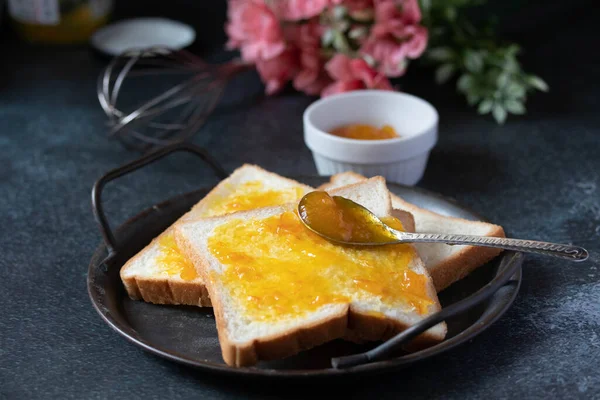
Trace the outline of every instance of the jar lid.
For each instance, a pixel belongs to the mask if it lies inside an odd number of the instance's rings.
[[[195,30],[190,26],[177,21],[161,18],[136,18],[116,22],[108,25],[96,31],[91,38],[91,45],[99,51],[112,56],[117,56],[128,50],[137,50],[155,47],[166,47],[175,50],[179,50],[188,46],[194,42],[196,35]]]

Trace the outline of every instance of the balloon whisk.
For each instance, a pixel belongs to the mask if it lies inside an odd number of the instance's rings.
[[[209,64],[189,51],[155,47],[146,49],[128,51],[114,58],[100,73],[97,84],[97,93],[100,104],[108,118],[108,136],[119,139],[128,147],[144,152],[149,151],[157,147],[173,144],[188,139],[198,131],[219,102],[228,81],[236,74],[250,67],[237,60],[222,64]],[[147,93],[158,88],[158,94],[151,96]],[[125,85],[131,88],[124,90]]]

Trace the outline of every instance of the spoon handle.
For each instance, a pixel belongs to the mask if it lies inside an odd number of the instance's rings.
[[[468,245],[492,247],[521,252],[535,253],[579,262],[587,259],[589,255],[586,249],[576,246],[561,244],[528,240],[480,236],[430,233],[419,233],[397,232],[399,238],[401,242],[421,243],[443,243],[451,245]]]

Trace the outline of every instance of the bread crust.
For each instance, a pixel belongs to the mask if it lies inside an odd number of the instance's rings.
[[[303,351],[342,337],[346,331],[347,323],[347,312],[340,312],[321,321],[295,329],[291,329],[283,333],[266,337],[240,345],[229,341],[228,335],[219,335],[223,359],[227,365],[238,367],[252,366],[261,360],[267,361],[280,359],[295,355]]]
[[[161,237],[169,234],[173,234],[175,225],[182,221],[182,217],[156,237],[140,251],[126,262],[120,270],[120,277],[127,293],[129,298],[137,301],[142,300],[149,303],[167,305],[188,305],[204,307],[210,307],[211,305],[207,290],[202,279],[198,278],[188,281],[172,276],[139,276],[135,274],[129,275],[128,270],[141,258],[148,252],[153,250],[151,249]]]
[[[191,281],[180,281],[166,278],[162,278],[139,277],[133,276],[123,278],[124,285],[131,299],[136,300],[142,300],[149,303],[165,305],[189,305],[203,307],[211,307],[212,305],[206,287],[203,282],[196,279]]]
[[[371,341],[386,341],[394,337],[394,336],[410,327],[410,325],[394,320],[376,315],[356,312],[351,309],[348,316],[348,331],[343,339],[360,344]],[[432,346],[440,342],[447,333],[447,328],[445,324],[441,324],[443,327],[443,338],[437,335],[431,334],[431,331],[427,331],[412,339],[408,345],[404,347],[406,351],[415,351]]]

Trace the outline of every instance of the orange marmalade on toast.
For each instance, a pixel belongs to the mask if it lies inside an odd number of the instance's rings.
[[[168,275],[179,275],[181,279],[188,281],[196,279],[198,275],[192,262],[181,254],[175,239],[171,232],[166,232],[157,239],[157,241],[159,248],[159,255],[157,258],[157,262]]]
[[[305,191],[302,187],[296,186],[275,189],[266,187],[261,181],[247,181],[232,188],[232,190],[229,194],[215,199],[200,215],[204,217],[216,216],[239,211],[243,211],[257,208],[280,205],[296,201],[302,197]]]
[[[215,198],[198,216],[205,217],[216,216],[238,211],[243,211],[263,207],[279,205],[299,200],[305,192],[304,188],[298,186],[276,189],[268,188],[260,181],[248,181],[239,185],[232,186],[229,194]],[[167,232],[158,238],[158,242],[160,254],[156,259],[163,272],[170,276],[177,276],[186,281],[190,281],[199,277],[191,261],[181,254],[173,235]]]
[[[335,245],[306,228],[295,211],[287,211],[281,214],[261,219],[248,220],[234,219],[216,228],[208,241],[208,250],[226,268],[214,278],[219,279],[249,316],[262,321],[291,318],[316,310],[325,304],[346,303],[363,298],[393,307],[425,313],[434,301],[427,293],[427,277],[413,271],[410,267],[416,255],[414,248],[406,244],[356,247]],[[384,221],[397,229],[403,229],[400,220],[391,217]]]

